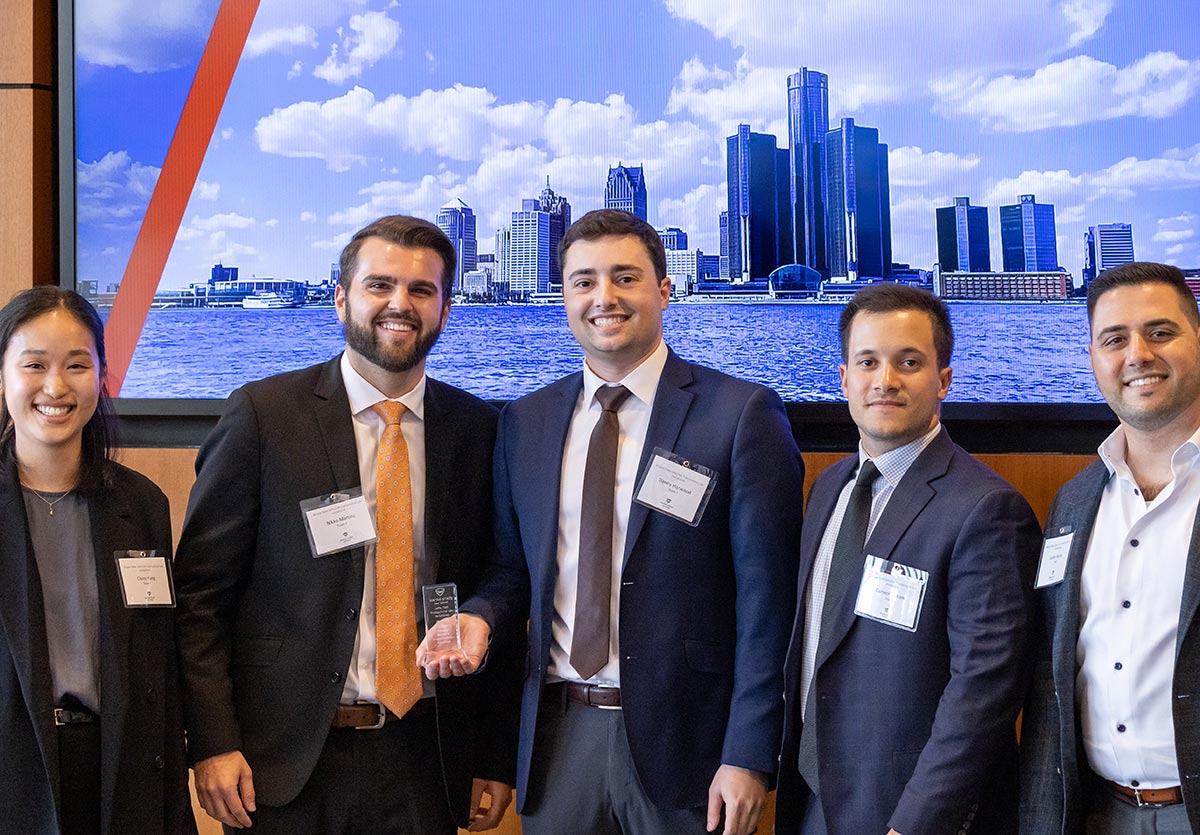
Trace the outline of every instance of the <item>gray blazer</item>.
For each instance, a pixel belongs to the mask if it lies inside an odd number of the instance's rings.
[[[1025,835],[1075,835],[1084,831],[1088,793],[1096,788],[1097,779],[1087,766],[1076,707],[1076,647],[1079,631],[1079,604],[1082,566],[1100,501],[1110,473],[1099,459],[1065,485],[1056,495],[1046,527],[1047,537],[1075,531],[1065,576],[1059,584],[1036,590],[1040,623],[1033,684],[1025,707],[1021,743],[1021,774],[1020,831]],[[1197,609],[1200,604],[1200,527],[1194,526],[1190,540],[1176,648],[1176,662],[1172,689],[1177,758],[1188,815],[1193,830],[1200,831],[1200,628],[1195,627]]]

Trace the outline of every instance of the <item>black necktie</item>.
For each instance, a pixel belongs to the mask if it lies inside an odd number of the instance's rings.
[[[830,563],[821,617],[821,626],[817,656],[821,657],[837,614],[845,604],[843,599],[862,576],[864,547],[871,514],[874,483],[879,476],[878,470],[870,459],[861,466],[841,522]],[[819,794],[816,718],[816,712],[810,707],[803,712],[806,718],[802,726],[798,762],[799,770],[814,794]],[[816,689],[816,668],[813,672],[814,682],[809,686],[808,697],[811,702]]]
[[[608,663],[610,642],[610,617],[614,508],[618,440],[620,432],[617,412],[631,392],[623,386],[605,386],[597,390],[595,396],[603,411],[591,434],[584,474],[581,511],[577,594],[570,661],[576,672],[584,679],[591,678]]]

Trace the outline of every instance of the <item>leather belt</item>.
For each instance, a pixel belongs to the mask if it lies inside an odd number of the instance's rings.
[[[621,707],[621,693],[620,688],[586,684],[577,682],[563,682],[567,697],[570,701],[589,706],[612,709]]]
[[[1106,781],[1107,786],[1120,798],[1131,805],[1140,807],[1149,806],[1162,806],[1175,805],[1183,802],[1183,795],[1181,787],[1177,786],[1158,789],[1141,789],[1129,787],[1110,781]]]
[[[55,708],[53,712],[55,724],[57,726],[77,724],[88,724],[98,722],[98,717],[89,711],[83,710],[73,710],[62,708]]]
[[[379,704],[375,703],[340,704],[334,717],[332,727],[338,729],[380,729],[388,719],[394,720],[396,717]]]

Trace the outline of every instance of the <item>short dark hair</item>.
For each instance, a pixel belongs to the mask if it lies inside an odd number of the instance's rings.
[[[94,491],[104,486],[115,443],[115,417],[104,377],[107,369],[103,323],[95,308],[78,293],[49,284],[18,292],[0,311],[0,364],[16,332],[25,325],[43,315],[58,310],[64,310],[90,332],[99,362],[100,386],[97,408],[83,428],[80,470],[75,487],[84,491]],[[15,454],[15,427],[6,402],[0,397],[0,454],[7,463]]]
[[[560,267],[564,264],[567,251],[577,240],[592,241],[605,237],[617,237],[632,236],[638,238],[646,249],[660,283],[667,277],[667,270],[665,249],[659,234],[649,223],[626,211],[617,209],[601,209],[588,212],[571,225],[559,243],[558,254]]]
[[[410,216],[393,215],[380,218],[356,232],[341,252],[339,263],[340,274],[339,283],[344,291],[348,289],[351,278],[356,268],[359,251],[364,241],[372,237],[377,237],[401,247],[433,250],[443,261],[442,281],[444,301],[449,302],[452,295],[457,261],[456,252],[453,244],[442,230],[427,220]]]
[[[839,331],[842,360],[847,363],[850,332],[853,320],[859,312],[884,313],[908,310],[914,310],[926,313],[930,319],[939,370],[949,367],[953,350],[954,337],[947,306],[940,298],[925,290],[913,286],[888,282],[881,282],[861,288],[847,304],[840,316]]]
[[[1154,262],[1130,262],[1101,272],[1088,286],[1087,295],[1087,308],[1089,327],[1092,321],[1094,310],[1099,300],[1105,293],[1118,287],[1156,283],[1166,285],[1174,289],[1181,299],[1183,309],[1194,326],[1200,326],[1200,313],[1195,295],[1188,286],[1184,275],[1178,267]]]

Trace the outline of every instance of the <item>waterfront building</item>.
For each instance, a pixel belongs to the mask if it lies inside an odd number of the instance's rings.
[[[1036,203],[1035,194],[1020,195],[1018,204],[999,206],[1002,252],[1004,272],[1043,272],[1054,271],[1059,268],[1057,248],[1054,204]]]
[[[684,295],[695,285],[699,275],[699,263],[703,253],[698,249],[694,251],[667,249],[666,254],[667,277],[671,279],[673,292],[677,295]]]
[[[550,287],[551,291],[560,291],[562,286],[561,264],[559,263],[558,246],[567,229],[571,224],[571,206],[564,197],[555,193],[551,188],[548,176],[545,187],[538,197],[540,210],[550,215],[550,250],[551,260]]]
[[[336,261],[331,264],[330,268],[329,281],[331,285],[335,286],[340,283],[341,272],[340,263]]]
[[[475,269],[464,273],[460,293],[471,300],[480,300],[488,296],[491,290],[491,283],[492,273],[491,269],[481,265]]]
[[[494,251],[497,267],[496,274],[493,278],[493,284],[508,284],[508,267],[511,232],[509,226],[502,226],[495,231]]]
[[[686,232],[677,227],[665,227],[667,228],[657,230],[665,249],[669,251],[680,251],[688,249],[688,237]]]
[[[811,267],[799,264],[789,264],[780,267],[771,273],[768,279],[770,287],[770,295],[775,298],[785,299],[790,298],[814,298],[820,290],[822,277],[818,271]]]
[[[720,233],[718,277],[723,280],[730,280],[729,239],[729,211],[722,211],[719,216],[719,227]]]
[[[887,157],[888,145],[879,142],[878,129],[856,125],[853,119],[843,118],[839,127],[826,133],[825,149],[827,178],[826,252],[829,277],[852,282],[860,278],[879,278],[889,276],[891,264],[890,194]]]
[[[811,267],[822,273],[826,270],[825,222],[825,203],[827,195],[827,174],[824,159],[824,145],[829,126],[828,79],[826,74],[802,67],[799,72],[788,75],[789,199],[792,234],[790,255],[784,261]]]
[[[209,281],[210,285],[219,282],[224,282],[237,281],[239,268],[235,266],[233,267],[227,267],[219,262],[212,267],[210,280]]]
[[[970,205],[969,197],[956,197],[953,206],[936,208],[936,219],[938,260],[943,270],[949,272],[986,272],[991,270],[989,232],[987,207]]]
[[[1103,271],[1135,260],[1132,226],[1128,223],[1108,223],[1089,227],[1084,234],[1085,253],[1083,277],[1085,286]]]
[[[522,201],[522,210],[512,212],[510,225],[507,267],[507,275],[510,291],[514,298],[525,298],[534,293],[550,293],[551,273],[551,223],[549,214],[540,210],[540,204],[537,200],[527,199]]]
[[[779,264],[790,260],[791,250],[790,189],[788,185],[788,151],[776,147],[776,136],[751,132],[749,125],[743,124],[738,126],[738,133],[727,138],[728,240],[731,281],[740,282],[766,278]]]
[[[708,255],[698,251],[697,272],[697,282],[718,280],[720,277],[720,256],[716,255]]]
[[[454,245],[457,261],[453,288],[457,292],[462,290],[462,278],[465,273],[476,268],[477,255],[476,220],[473,210],[460,199],[456,198],[443,206],[437,213],[436,224],[451,241]]]
[[[1062,270],[1032,271],[1021,270],[993,272],[944,272],[939,265],[935,265],[933,279],[934,294],[946,299],[988,301],[1044,300],[1069,298],[1072,282],[1070,274]]]
[[[604,208],[623,210],[647,221],[647,190],[642,166],[627,167],[620,163],[616,168],[609,167],[604,199]]]

